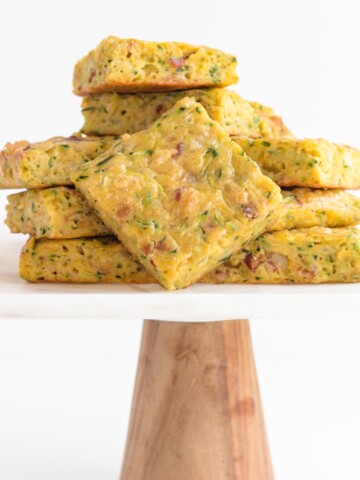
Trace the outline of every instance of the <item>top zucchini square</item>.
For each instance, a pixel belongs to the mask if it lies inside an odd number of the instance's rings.
[[[137,257],[162,285],[171,290],[184,287],[195,282],[242,247],[244,243],[258,236],[274,221],[274,212],[281,204],[280,189],[267,177],[262,174],[259,168],[208,114],[202,106],[193,99],[183,98],[146,130],[125,136],[108,152],[80,169],[73,179],[76,187],[81,191],[103,220],[133,254]]]
[[[182,43],[172,42],[149,42],[132,39],[121,39],[114,36],[109,36],[75,65],[73,83],[74,93],[81,96],[94,93],[113,92],[142,92],[168,91],[207,87],[223,87],[236,83],[238,79],[236,72],[237,61],[236,57],[218,50],[202,46],[194,46]]]

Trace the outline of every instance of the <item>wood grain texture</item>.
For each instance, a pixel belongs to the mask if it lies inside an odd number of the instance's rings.
[[[252,348],[248,320],[201,323],[151,321],[144,321],[142,341],[127,442],[120,480],[274,480],[266,436]]]

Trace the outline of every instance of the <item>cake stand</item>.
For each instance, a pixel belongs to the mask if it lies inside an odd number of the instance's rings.
[[[120,480],[270,480],[274,478],[272,469],[250,336],[249,319],[262,318],[340,318],[345,314],[347,318],[358,318],[360,307],[360,285],[269,286],[233,285],[195,285],[184,290],[170,293],[158,286],[28,284],[19,278],[17,272],[18,254],[24,239],[4,239],[0,246],[0,318],[88,318],[144,319],[143,332],[126,448]]]

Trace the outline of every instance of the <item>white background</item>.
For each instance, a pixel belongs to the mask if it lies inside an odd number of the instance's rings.
[[[236,89],[244,97],[273,106],[297,136],[321,137],[359,147],[360,77],[358,49],[360,45],[359,15],[356,1],[289,0],[225,1],[121,1],[1,1],[0,6],[0,144],[21,139],[40,140],[59,134],[70,134],[81,127],[80,100],[71,94],[72,69],[75,61],[109,34],[145,39],[182,41],[213,46],[238,55],[240,82]],[[118,477],[125,437],[141,326],[141,321],[101,321],[29,321],[10,319],[0,321],[0,480],[112,480]],[[276,476],[278,480],[359,479],[360,381],[360,322],[347,320],[345,314],[335,322],[307,319],[282,321],[255,321],[252,326],[259,373]],[[4,218],[5,193],[0,195],[0,221]],[[8,234],[0,225],[0,246]]]

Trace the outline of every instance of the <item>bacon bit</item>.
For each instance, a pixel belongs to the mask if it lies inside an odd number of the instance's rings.
[[[224,283],[227,278],[229,277],[229,273],[228,270],[221,269],[223,270],[216,270],[214,271],[215,277],[218,282]]]
[[[184,57],[177,58],[175,57],[170,57],[170,61],[173,65],[174,67],[181,68],[185,66],[185,61]]]
[[[95,70],[92,70],[90,75],[89,78],[88,82],[91,83],[96,74]]]
[[[182,196],[182,192],[184,191],[184,187],[183,187],[176,189],[174,192],[173,197],[176,202],[179,202],[180,201]]]
[[[261,263],[261,259],[255,256],[251,253],[248,253],[245,257],[244,262],[245,260],[245,263],[250,270],[254,272],[258,267]]]
[[[249,204],[243,208],[243,210],[244,214],[251,220],[258,218],[259,215],[258,214],[254,208],[254,207]]]
[[[128,215],[130,214],[131,210],[131,208],[127,205],[125,205],[121,207],[117,210],[117,215],[120,220],[125,220]]]
[[[155,248],[159,251],[164,251],[168,250],[168,246],[167,248],[166,244],[164,240],[160,240],[162,241],[157,242],[155,246]]]
[[[308,269],[303,269],[299,272],[301,272],[303,276],[308,277],[312,278],[311,279],[315,277],[316,273],[317,272],[306,270]]]
[[[184,144],[185,143],[181,142],[180,143],[176,145],[174,155],[173,153],[172,158],[176,158],[176,157],[180,156],[184,149]]]
[[[281,118],[277,116],[273,115],[275,116],[270,116],[270,121],[271,121],[279,128],[279,132],[282,133],[286,133],[287,131],[287,129],[284,124]]]
[[[164,106],[161,104],[157,106],[156,111],[157,114],[162,114],[164,110]]]
[[[24,152],[30,148],[31,144],[27,141],[17,141],[19,142],[11,143],[6,143],[5,147],[0,153],[0,158],[2,159],[14,161],[20,161],[24,156]]]
[[[153,260],[154,259],[150,259],[150,261],[151,265],[156,266]]]
[[[151,253],[152,249],[152,245],[150,244],[146,244],[148,245],[144,245],[141,249],[142,253],[147,256]]]
[[[299,205],[303,205],[303,204],[299,198],[295,195],[294,198],[297,204],[298,203]]]

